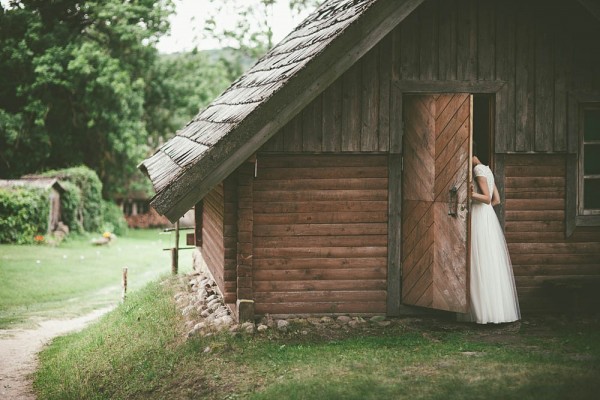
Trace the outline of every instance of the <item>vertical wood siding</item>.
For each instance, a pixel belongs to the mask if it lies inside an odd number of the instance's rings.
[[[390,112],[398,112],[390,109],[390,80],[505,81],[496,105],[496,152],[563,152],[567,150],[567,95],[571,90],[600,91],[600,28],[597,20],[575,1],[563,0],[509,0],[501,2],[492,0],[428,0],[405,20],[286,126],[264,147],[262,151],[283,152],[325,152],[388,151],[390,147]]]
[[[253,285],[256,314],[331,313],[386,313],[387,266],[388,156],[363,155],[258,156],[258,175],[254,182]]]
[[[234,303],[236,299],[236,274],[237,242],[235,200],[236,189],[232,178],[228,178],[225,182],[220,184],[205,196],[203,200],[202,239],[202,254],[209,269],[224,297],[225,303]]]
[[[565,238],[565,189],[566,159],[565,155],[507,155],[505,159],[505,230],[522,308],[525,312],[538,311],[555,311],[550,308],[556,304],[542,285],[544,281],[559,278],[600,278],[600,227],[578,227],[570,238]]]

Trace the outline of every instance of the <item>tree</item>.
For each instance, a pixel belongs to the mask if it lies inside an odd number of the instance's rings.
[[[188,122],[206,105],[224,90],[232,81],[225,66],[218,55],[213,55],[214,52],[201,52],[196,50],[191,52],[160,55],[150,72],[147,87],[145,110],[147,110],[145,122],[148,132],[148,144],[151,148],[155,148]]]
[[[211,4],[210,10],[204,23],[205,25],[204,32],[207,37],[218,40],[224,48],[228,47],[234,49],[238,57],[234,61],[227,64],[233,78],[237,78],[243,71],[235,68],[244,64],[241,58],[257,59],[274,46],[272,24],[277,17],[274,13],[274,6],[278,3],[287,4],[292,12],[298,17],[307,11],[316,7],[323,0],[208,0]],[[232,24],[228,25],[218,23],[220,15],[234,15]]]
[[[0,176],[12,177],[31,172],[82,164],[88,165],[97,172],[104,184],[105,194],[113,193],[135,169],[136,165],[148,152],[147,133],[144,121],[144,109],[147,77],[157,56],[154,46],[159,36],[168,30],[167,16],[174,10],[171,0],[52,0],[13,0],[8,7],[0,6],[0,131]]]

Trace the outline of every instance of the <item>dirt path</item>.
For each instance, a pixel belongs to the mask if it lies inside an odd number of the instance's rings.
[[[30,375],[34,372],[37,366],[37,353],[55,337],[74,331],[80,330],[92,321],[111,310],[113,306],[103,308],[78,318],[66,320],[48,320],[40,322],[36,329],[22,329],[0,330],[0,399],[23,400],[30,400],[35,399]]]

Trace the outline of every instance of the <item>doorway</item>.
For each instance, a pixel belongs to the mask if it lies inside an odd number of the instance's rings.
[[[493,127],[493,97],[489,94],[473,94],[473,155],[476,155],[482,163],[493,168],[493,155],[494,153],[492,135]]]

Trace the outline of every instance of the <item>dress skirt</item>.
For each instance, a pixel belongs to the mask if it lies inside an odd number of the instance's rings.
[[[520,319],[520,311],[512,267],[508,250],[502,229],[492,206],[488,204],[473,202],[471,208],[471,255],[470,278],[470,307],[469,320],[482,324],[491,323],[503,323],[512,322]]]

